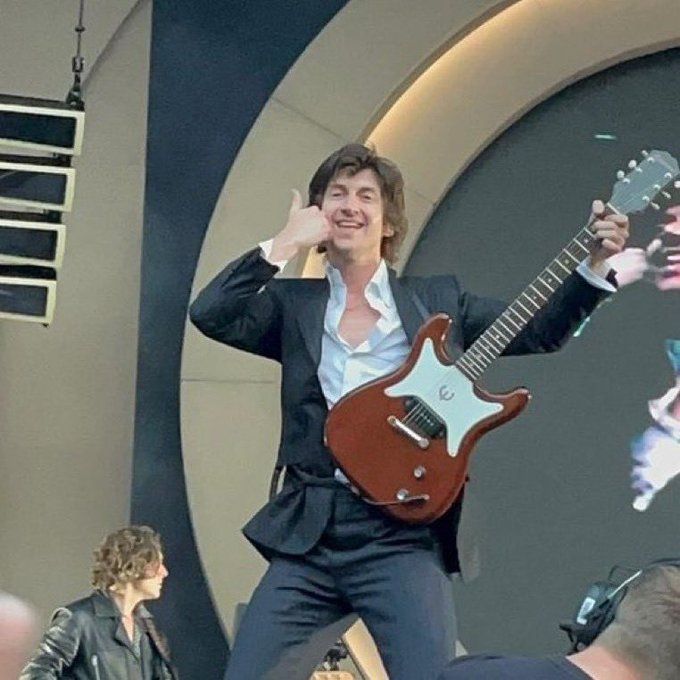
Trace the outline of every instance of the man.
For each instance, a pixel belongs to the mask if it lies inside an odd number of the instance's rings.
[[[167,645],[155,626],[152,616],[142,603],[159,597],[164,579],[168,576],[159,535],[147,526],[130,526],[108,534],[95,552],[92,580],[94,592],[87,597],[57,609],[36,653],[23,671],[20,680],[50,680],[58,678],[69,678],[75,680],[176,680],[176,675],[170,663]]]
[[[414,336],[427,315],[444,311],[457,321],[451,342],[467,348],[505,308],[504,303],[466,293],[454,277],[398,278],[387,266],[395,261],[407,229],[402,177],[395,165],[360,144],[349,144],[325,159],[310,182],[308,208],[295,191],[286,226],[272,239],[229,264],[196,299],[190,311],[192,321],[209,338],[278,361],[282,366],[282,435],[277,464],[287,468],[282,491],[249,522],[243,532],[271,563],[246,610],[230,659],[227,680],[261,680],[268,677],[307,678],[313,669],[301,661],[303,645],[317,642],[317,661],[330,645],[318,633],[352,611],[361,616],[374,637],[391,680],[433,680],[453,654],[456,626],[448,572],[460,569],[455,544],[460,500],[436,526],[406,526],[366,503],[352,491],[324,444],[323,431],[328,409],[351,389],[395,370],[407,357]],[[615,290],[594,272],[585,273],[603,288],[593,286],[575,273],[507,350],[510,354],[556,350],[607,293],[601,288]],[[620,216],[593,221],[599,244],[591,258],[590,267],[606,275],[605,258],[622,249],[627,235],[627,220]],[[327,251],[327,279],[273,279],[274,275],[298,254],[314,247]]]
[[[613,620],[588,648],[569,656],[538,659],[515,657],[463,657],[451,663],[438,680],[465,680],[477,678],[488,680],[675,680],[680,676],[680,570],[678,566],[658,565],[647,569],[632,583],[617,609]]]

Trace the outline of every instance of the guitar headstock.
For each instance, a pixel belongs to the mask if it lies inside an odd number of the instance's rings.
[[[642,151],[642,161],[631,160],[628,165],[629,170],[627,174],[621,170],[617,173],[617,181],[613,188],[612,195],[609,201],[609,206],[621,214],[628,214],[644,211],[648,206],[658,211],[661,207],[660,200],[672,198],[670,190],[680,188],[680,183],[677,179],[680,174],[680,170],[677,160],[666,151],[654,150],[649,152]]]

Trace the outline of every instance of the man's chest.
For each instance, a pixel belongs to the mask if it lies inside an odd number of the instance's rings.
[[[350,302],[348,299],[348,304],[342,312],[338,326],[338,335],[354,349],[366,341],[374,330],[378,321],[381,316],[379,312],[373,308],[365,301],[360,301]]]

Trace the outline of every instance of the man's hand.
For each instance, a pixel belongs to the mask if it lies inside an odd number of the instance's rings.
[[[623,251],[626,241],[629,236],[629,221],[627,215],[611,214],[606,214],[604,202],[597,200],[592,203],[592,214],[589,222],[590,230],[595,233],[596,243],[587,262],[588,266],[596,273],[606,275],[609,267],[604,260]]]
[[[616,280],[619,286],[622,287],[636,282],[642,279],[649,267],[646,251],[641,248],[627,248],[607,259],[607,264],[616,271]]]
[[[296,256],[303,249],[311,248],[329,239],[331,227],[327,218],[317,206],[311,206],[304,208],[300,191],[293,190],[293,196],[287,223],[283,230],[274,238],[272,250],[270,254],[270,261],[277,261],[289,260]]]

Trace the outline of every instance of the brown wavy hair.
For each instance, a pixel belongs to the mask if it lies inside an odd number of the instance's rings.
[[[358,143],[353,143],[344,146],[329,156],[318,168],[311,180],[308,189],[309,204],[321,207],[324,195],[329,184],[340,172],[347,172],[352,176],[365,169],[373,170],[378,179],[384,206],[384,222],[393,228],[394,235],[383,237],[381,244],[381,256],[390,264],[397,262],[399,250],[408,230],[408,223],[405,213],[404,182],[401,172],[393,162],[378,155],[375,149]]]
[[[149,576],[149,567],[160,563],[162,555],[162,546],[159,534],[149,527],[141,525],[125,527],[107,535],[94,552],[94,561],[92,573],[92,584],[95,589],[106,592],[113,586],[122,585],[140,580]]]

